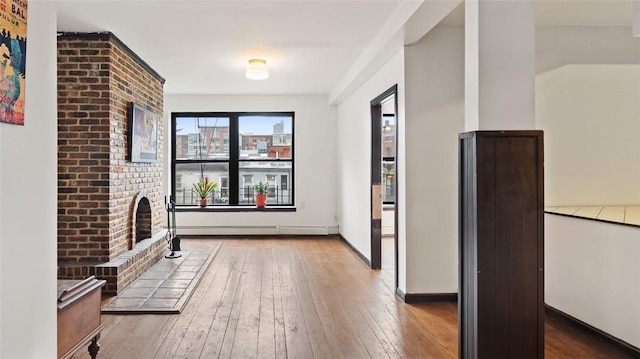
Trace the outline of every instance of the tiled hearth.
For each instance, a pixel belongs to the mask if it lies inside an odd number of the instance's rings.
[[[102,306],[102,312],[115,314],[120,313],[156,313],[176,314],[181,312],[220,248],[221,243],[215,243],[208,246],[192,246],[186,245],[179,258],[171,259],[164,258],[155,264],[126,288]]]
[[[118,293],[151,267],[169,251],[168,243],[165,239],[165,235],[161,233],[151,238],[148,238],[137,243],[134,248],[121,254],[112,260],[89,268],[89,272],[99,278],[107,281],[102,293],[109,295],[114,295]]]

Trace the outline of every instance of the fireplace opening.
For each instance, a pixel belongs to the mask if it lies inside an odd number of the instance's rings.
[[[137,243],[152,236],[152,216],[150,203],[147,197],[141,197],[138,202],[136,207],[134,224],[135,230],[135,241],[133,244]]]

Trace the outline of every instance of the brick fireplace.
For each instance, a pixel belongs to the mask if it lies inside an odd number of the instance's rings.
[[[132,163],[128,157],[127,148],[128,120],[127,116],[129,103],[133,102],[155,113],[163,114],[163,78],[159,75],[114,35],[108,33],[60,33],[58,39],[58,277],[72,279],[84,278],[92,274],[107,281],[104,291],[113,295],[123,289],[164,255],[168,247],[164,237],[164,220],[166,214],[163,189],[163,154],[164,130],[161,122],[158,129],[158,161],[148,163]]]
[[[132,236],[129,242],[129,248],[130,250],[134,248],[135,244],[145,239],[152,237],[152,215],[150,202],[143,191],[134,198],[134,208],[132,211],[132,216],[131,220],[132,226],[132,233],[135,233],[135,236]]]

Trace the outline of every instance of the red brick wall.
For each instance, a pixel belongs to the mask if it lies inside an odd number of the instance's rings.
[[[127,152],[128,106],[131,101],[161,115],[163,111],[163,79],[142,62],[110,33],[89,35],[85,34],[65,34],[58,38],[58,259],[60,278],[81,278],[89,275],[89,267],[112,260],[129,249],[129,241],[136,236],[132,231],[132,211],[136,194],[143,190],[150,202],[152,213],[152,234],[162,232],[165,216],[163,185],[163,155],[164,130],[160,122],[158,130],[158,161],[153,163],[130,163]]]

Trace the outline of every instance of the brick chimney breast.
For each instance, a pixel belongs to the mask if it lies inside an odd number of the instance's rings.
[[[158,161],[149,163],[132,163],[127,152],[128,118],[128,105],[133,102],[155,113],[163,114],[163,91],[164,79],[151,68],[112,33],[60,33],[57,40],[58,50],[58,278],[80,279],[97,272],[93,267],[116,260],[146,238],[164,237],[164,212],[163,173],[164,123],[158,125]],[[140,269],[140,273],[117,273],[117,288],[123,287],[149,267]],[[155,257],[166,248],[158,244],[149,255]],[[107,287],[114,289],[115,283],[107,283]]]

